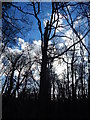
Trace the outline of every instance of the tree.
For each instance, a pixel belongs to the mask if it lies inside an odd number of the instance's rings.
[[[55,98],[55,90],[58,89],[59,91],[58,93],[60,98],[60,93],[62,97],[64,100],[67,93],[67,89],[68,89],[68,93],[69,95],[72,91],[72,98],[76,98],[76,88],[78,88],[77,81],[77,74],[80,77],[78,74],[78,68],[75,74],[75,68],[77,64],[76,47],[79,43],[81,43],[81,47],[82,49],[82,45],[89,54],[90,54],[90,53],[87,47],[84,43],[83,40],[88,34],[90,30],[87,26],[87,19],[85,25],[81,25],[80,29],[80,31],[77,23],[84,20],[86,18],[88,18],[88,12],[86,12],[85,6],[88,6],[86,2],[86,4],[80,3],[72,3],[68,2],[66,3],[60,2],[54,3],[50,3],[51,7],[50,19],[49,17],[48,20],[47,20],[43,30],[42,24],[42,20],[40,16],[41,7],[40,7],[42,4],[38,2],[33,2],[29,4],[28,3],[24,4],[32,9],[32,14],[31,12],[21,8],[23,7],[19,5],[14,3],[9,3],[5,6],[9,6],[14,8],[20,12],[24,15],[32,16],[37,20],[37,24],[38,28],[41,38],[41,53],[42,59],[38,62],[38,54],[36,57],[35,61],[40,63],[41,67],[40,76],[40,89],[39,93],[40,103],[40,111],[42,115],[42,117],[45,116],[47,117],[48,113],[47,112],[49,99],[50,95],[49,95],[51,91],[50,90],[51,85],[53,85],[53,98]],[[30,66],[27,65],[27,70],[25,67],[23,63],[21,62],[26,62],[27,60],[25,59],[31,59],[26,57],[28,56],[22,56],[25,57],[21,59],[17,57],[16,58],[16,59],[12,65],[12,70],[10,74],[10,78],[9,78],[11,83],[9,93],[11,92],[13,85],[12,81],[17,61],[21,60],[20,64],[17,66],[21,67],[18,70],[19,75],[18,76],[18,81],[15,89],[14,90],[14,94],[17,90],[19,96],[19,90],[20,82],[19,84],[20,76],[23,66],[25,69],[24,74],[22,80],[22,82],[26,83],[22,86],[23,92],[24,93],[25,93],[27,84],[27,80],[30,74],[32,76],[34,75],[30,73],[31,71],[31,64],[29,64]],[[21,32],[22,28],[16,24],[12,24],[19,19],[13,18],[6,13],[8,12],[4,10],[8,7],[3,7],[4,14],[3,19],[3,20],[7,22],[9,28],[6,27],[5,30],[3,27],[3,33],[4,35],[8,33],[8,30],[12,30],[12,34],[9,33],[6,37],[7,38],[11,36],[14,40],[16,35],[17,37],[17,32]],[[53,73],[53,80],[51,84],[50,78],[50,74],[52,74],[52,64],[56,58],[57,60],[62,59],[63,62],[67,64],[67,74],[65,71],[62,73],[63,79],[61,83],[54,81],[55,77],[55,70]],[[64,45],[64,47],[59,49],[57,46],[57,41],[62,40],[64,38],[63,42],[64,41],[65,43],[65,39],[73,43],[69,45]],[[76,40],[73,40],[73,37],[65,33],[67,32],[69,28],[74,35]],[[80,78],[82,85],[82,95],[83,93],[83,73],[81,73],[81,78]],[[49,46],[49,41],[51,41],[52,45],[51,45],[54,53],[53,55],[49,55],[53,53],[49,51],[52,49]],[[70,64],[68,61],[68,55],[70,55]],[[82,61],[82,69],[84,68],[83,63],[85,61]],[[68,70],[69,66],[71,69],[71,71]],[[8,19],[12,20],[12,22],[8,21]],[[64,57],[64,55],[67,59],[67,62]],[[57,84],[58,88],[54,85]],[[83,55],[79,56],[83,58]],[[70,84],[70,79],[71,81],[71,87]],[[81,29],[85,29],[82,31]],[[9,42],[13,39],[9,40]],[[54,50],[55,48],[56,50],[55,52]],[[30,55],[30,52],[29,54],[26,55]],[[58,77],[55,78],[58,79]],[[11,29],[14,28],[13,30]],[[83,53],[83,48],[82,51]],[[70,78],[71,75],[71,80]]]

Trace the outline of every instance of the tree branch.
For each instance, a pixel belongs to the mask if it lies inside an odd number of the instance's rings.
[[[81,38],[80,39],[80,40],[75,43],[68,48],[64,51],[58,55],[54,57],[50,58],[52,59],[59,58],[57,57],[61,56],[70,49],[77,44],[83,40],[85,36],[89,33],[90,30],[88,30],[85,35]],[[90,55],[90,52],[89,53]]]

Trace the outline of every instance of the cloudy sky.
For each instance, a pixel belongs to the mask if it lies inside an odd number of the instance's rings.
[[[14,44],[12,44],[12,48],[18,51],[19,52],[24,49],[28,45],[26,44],[32,43],[37,44],[35,45],[40,46],[41,42],[40,43],[41,38],[40,33],[38,27],[38,23],[35,17],[31,15],[27,14],[24,14],[14,7],[11,7],[8,12],[8,14],[11,18],[14,14],[14,16],[16,19],[20,19],[22,20],[18,20],[14,23],[17,25],[23,28],[21,31],[22,31],[22,35],[21,33],[17,33],[17,35],[15,39],[16,39],[17,43],[16,45]],[[45,28],[46,24],[46,21],[49,20],[50,20],[52,11],[50,10],[52,10],[51,7],[52,9],[51,3],[47,2],[43,3],[43,1],[40,5],[40,12],[38,16],[41,22],[41,24],[43,35],[44,33]],[[55,46],[61,50],[61,53],[64,47],[65,49],[68,45],[68,47],[72,45],[73,44],[73,40],[67,39],[69,38],[55,38],[55,42],[57,45]],[[56,31],[56,34],[59,35],[65,35],[71,38],[75,37],[77,36],[73,33],[72,29],[71,29],[68,27],[64,29],[65,28],[59,27],[58,28]],[[24,11],[32,14],[33,12],[33,8],[31,7],[29,1],[28,3],[26,2],[19,2],[17,3],[12,3],[15,4],[17,6],[18,6]],[[87,26],[87,21],[86,19],[82,19],[82,20],[83,21],[79,20],[75,22],[74,23],[74,29],[75,27],[78,32],[78,29],[82,30],[83,28],[83,27]],[[59,12],[59,21],[58,24],[59,26],[62,25],[67,25],[67,24],[65,20]],[[72,13],[72,18],[74,19],[77,15],[77,13],[75,13],[79,11],[76,11]],[[86,46],[87,46],[88,41],[87,37],[82,41],[85,42]],[[55,14],[55,20],[57,20],[58,18],[57,14]],[[77,19],[80,19],[80,16],[78,16]],[[56,22],[55,21],[54,26],[56,26]],[[80,27],[78,28],[79,24],[81,27],[80,29]],[[12,22],[11,20],[8,21]],[[85,28],[84,33],[86,30]],[[70,6],[69,9],[71,9]],[[81,36],[83,36],[82,34]],[[82,25],[83,24],[85,25]]]
[[[12,17],[14,13],[14,17],[17,19],[22,19],[22,21],[16,21],[16,23],[14,24],[20,25],[18,26],[23,27],[22,31],[22,35],[21,33],[17,33],[17,36],[15,38],[17,42],[16,43],[18,44],[12,44],[12,45],[11,49],[9,45],[8,49],[11,51],[15,53],[16,52],[18,53],[22,51],[23,50],[25,50],[27,46],[28,46],[32,43],[34,47],[33,48],[32,52],[32,56],[35,56],[37,51],[40,52],[41,50],[41,38],[40,33],[38,27],[38,23],[35,17],[31,15],[22,14],[22,13],[15,8],[13,7],[12,6],[8,12],[8,15]],[[42,32],[44,33],[45,28],[47,20],[50,20],[51,16],[51,3],[41,3],[40,8],[40,12],[38,16],[41,22]],[[68,45],[68,47],[71,46],[73,43],[73,41],[67,38],[55,38],[56,48],[60,49],[59,50],[59,52],[63,52]],[[75,34],[73,32],[69,27],[65,28],[60,27],[56,30],[56,34],[59,35],[63,34],[71,38],[77,39]],[[58,75],[62,73],[66,68],[66,64],[58,64],[59,61],[58,60],[53,63],[53,64],[55,71]],[[28,3],[12,3],[18,6],[26,12],[34,13],[33,12],[32,6],[31,8],[29,4],[27,8],[27,5]],[[78,26],[80,25],[82,26],[81,29],[85,26],[87,26],[86,19],[82,19],[82,22],[80,19],[79,21],[74,23],[74,29],[75,27],[78,31]],[[61,14],[59,12],[59,20],[58,25],[60,25],[67,24],[65,20],[63,19]],[[39,78],[38,71],[36,70],[35,75],[37,81]],[[87,46],[88,41],[87,36],[83,41],[86,45]],[[75,18],[76,12],[74,12],[72,16],[73,20]],[[55,14],[55,18],[57,21],[57,14]],[[49,41],[49,44],[53,43],[51,42],[53,41]],[[78,45],[75,47],[79,48],[80,46]],[[80,53],[78,50],[78,55],[80,55]],[[56,23],[54,23],[54,26],[56,26]],[[34,65],[32,69],[36,67]],[[83,26],[82,25],[83,23],[85,25]],[[83,31],[86,32],[86,29]],[[13,21],[8,20],[11,22]],[[77,17],[78,19],[80,18],[78,17]],[[26,22],[23,21],[26,20]],[[82,34],[81,37],[83,36]],[[69,9],[71,9],[70,7]],[[17,75],[17,72],[16,73]]]

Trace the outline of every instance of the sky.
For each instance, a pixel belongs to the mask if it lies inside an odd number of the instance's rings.
[[[8,12],[8,15],[13,17],[13,14],[16,19],[21,19],[22,21],[18,20],[19,21],[15,21],[15,24],[18,26],[23,27],[22,31],[22,35],[21,33],[17,33],[17,35],[15,39],[16,39],[17,43],[16,45],[14,44],[12,44],[12,48],[24,49],[26,44],[31,43],[33,43],[33,41],[40,41],[41,39],[40,33],[38,28],[38,24],[36,18],[34,16],[30,15],[22,14],[23,13],[19,11],[15,8],[13,7],[12,6]],[[46,21],[49,20],[50,20],[52,10],[51,12],[51,3],[46,2],[44,3],[42,2],[40,6],[40,12],[38,16],[41,22],[42,32],[43,32],[43,34],[45,29],[44,29],[46,25]],[[72,40],[70,40],[66,38],[56,38],[55,41],[57,43],[56,47],[60,49],[61,49],[61,53],[62,52],[62,48],[65,48],[67,45],[68,47],[72,44],[73,44]],[[33,8],[30,6],[27,7],[27,4],[30,4],[30,2],[26,3],[28,2],[20,2],[16,3],[12,3],[16,5],[16,6],[20,6],[22,10],[23,9],[26,13],[27,12],[33,13]],[[62,33],[62,32],[69,37],[73,37],[73,31],[69,28],[67,27],[65,31],[64,29],[60,27],[60,28],[57,29],[56,32],[57,35],[61,35]],[[73,25],[75,25],[75,29],[79,30],[77,26],[81,25],[81,28],[80,29],[82,30],[84,26],[82,24],[86,25],[87,27],[87,24],[85,19],[81,20],[83,21],[80,20]],[[58,23],[58,24],[63,25],[61,24],[66,24],[66,23],[64,19],[60,19]],[[76,15],[78,11],[74,12],[73,11],[72,18],[74,19]],[[88,42],[88,38],[84,39],[86,43],[87,46]],[[19,45],[18,40],[22,40],[22,41],[21,45]],[[63,15],[59,14],[59,18],[62,18],[62,16]],[[55,19],[57,19],[57,13],[55,16]],[[26,21],[27,22],[23,22],[25,19]],[[56,24],[55,22],[54,27]],[[71,9],[70,6],[69,9]],[[80,16],[76,17],[79,18],[79,17]],[[12,22],[11,20],[10,22]]]
[[[34,16],[30,15],[22,14],[23,13],[19,11],[13,7],[12,6],[8,12],[9,16],[13,16],[17,19],[21,19],[22,21],[18,20],[19,21],[15,21],[15,24],[21,28],[23,27],[22,31],[21,29],[22,35],[19,31],[17,34],[17,38],[20,38],[25,39],[23,40],[31,43],[34,41],[32,40],[40,40],[41,38],[40,33],[38,28],[38,24],[36,18]],[[48,20],[50,20],[51,15],[50,17],[52,11],[51,10],[51,3],[46,2],[44,3],[42,2],[40,6],[40,12],[38,16],[41,22],[42,32],[44,33],[46,22]],[[30,2],[26,3],[28,2],[20,2],[16,3],[12,3],[16,5],[16,6],[20,6],[22,10],[23,9],[26,13],[27,12],[33,13],[33,8],[30,6],[27,7],[27,4],[30,4]],[[59,27],[56,31],[58,35],[59,34],[60,36],[61,32],[67,33],[66,32],[65,30],[60,27],[60,29]],[[80,21],[78,21],[78,23],[76,21],[75,25],[78,24],[77,25],[78,26],[80,24],[84,24],[84,25],[88,23],[85,23],[86,20],[84,18],[82,22]],[[64,19],[60,19],[60,20],[58,24],[63,25],[61,24],[66,24],[65,20]],[[78,11],[74,12],[73,12],[72,16],[73,20],[75,18]],[[83,25],[81,25],[81,26],[80,30],[84,30],[85,33],[86,30],[86,28],[85,30]],[[55,15],[56,20],[57,19],[57,15]],[[61,16],[63,15],[59,14],[60,17],[63,17]],[[77,29],[79,28],[75,26],[76,29],[79,30]],[[25,21],[26,19],[26,22],[23,22]],[[68,35],[70,36],[71,35],[67,34]],[[61,37],[60,40],[62,39]],[[69,9],[71,9],[70,7]],[[66,28],[68,29],[68,27]],[[68,31],[67,32],[68,33]]]
[[[12,16],[13,16],[13,12],[14,13],[14,17],[18,19],[26,20],[27,23],[22,22],[20,21],[16,21],[15,25],[16,24],[20,26],[20,27],[24,27],[24,29],[22,29],[23,36],[21,33],[17,33],[17,35],[15,39],[16,39],[17,43],[16,45],[14,44],[13,43],[11,48],[9,45],[9,50],[15,53],[16,52],[18,53],[25,49],[26,46],[30,44],[28,43],[32,43],[34,47],[35,48],[31,51],[33,56],[37,54],[36,53],[37,51],[41,51],[41,39],[40,32],[39,32],[36,18],[31,15],[26,15],[22,16],[23,14],[19,11],[13,7],[11,7],[11,8],[8,12],[9,15]],[[44,32],[47,19],[48,20],[50,20],[51,10],[51,3],[41,3],[40,10],[41,10],[38,16],[41,21],[42,26],[42,30],[44,34]],[[67,45],[68,47],[72,45],[73,43],[72,41],[66,38],[58,38],[54,41],[57,43],[56,48],[59,48],[60,49],[59,52],[63,52],[61,51],[66,49],[65,48]],[[59,64],[58,66],[58,61],[59,63],[58,59],[57,61],[53,63],[54,69],[55,69],[55,73],[59,75],[60,74],[66,69],[66,64]],[[57,31],[56,29],[56,34],[58,35],[62,32],[69,37],[71,37],[76,36],[73,33],[73,31],[67,27],[67,29],[65,30],[61,28],[60,27]],[[18,4],[14,3],[16,4],[14,5],[21,6],[21,10],[22,9],[26,12],[34,13],[33,12],[33,11],[31,7],[26,7],[26,4],[28,3],[16,3]],[[76,25],[75,28],[77,29],[77,27],[76,26],[80,25],[81,24],[88,25],[83,22],[85,22],[85,18],[84,21],[77,21],[79,22],[74,24]],[[36,80],[40,79],[40,76],[37,74],[39,74],[37,70],[36,70],[34,74]],[[60,19],[61,20],[57,23],[59,24],[60,24],[60,25],[64,23],[66,24],[67,23],[63,20],[65,19]],[[88,41],[87,37],[86,39],[83,40],[84,43],[84,40],[86,40],[86,44],[87,46]],[[35,69],[36,67],[37,66],[33,66],[32,69]],[[74,19],[76,13],[74,13],[73,16]],[[55,19],[57,19],[57,15],[55,15]],[[61,18],[62,16],[60,13],[59,16]],[[83,26],[80,28],[83,29]],[[77,47],[80,47],[78,44]],[[17,70],[16,73],[14,74],[17,74]],[[51,42],[48,43],[51,44]],[[80,54],[80,52],[77,53]]]
[[[34,40],[40,40],[41,39],[40,32],[39,32],[37,24],[38,24],[36,18],[31,15],[24,15],[23,17],[21,12],[20,12],[16,9],[15,15],[14,14],[15,17],[20,19],[21,18],[26,19],[28,23],[27,24],[23,22],[19,21],[19,23],[16,23],[24,27],[24,29],[22,30],[24,34],[24,36],[20,34],[17,35],[22,38],[26,41],[32,42]],[[44,29],[45,25],[44,27],[45,23],[45,20],[49,18],[49,14],[51,13],[51,9],[49,8],[51,8],[51,4],[45,3],[41,3],[41,8],[40,6],[41,12],[40,10],[39,17],[40,18],[42,25],[42,29],[44,33]],[[33,11],[32,7],[28,7],[27,9],[27,5],[26,7],[27,2],[25,3],[19,3],[15,5],[20,6],[21,6],[22,9],[26,12],[34,13],[33,12]],[[12,10],[13,12],[15,9],[14,7],[10,8],[13,9],[9,11],[9,14],[12,15],[13,14]]]
[[[18,36],[22,38],[26,41],[32,42],[34,40],[40,40],[41,38],[40,33],[38,29],[38,25],[36,24],[38,24],[36,18],[31,15],[24,15],[22,18],[22,13],[20,12],[16,9],[15,15],[13,15],[17,18],[21,18],[26,19],[27,23],[28,22],[27,24],[23,22],[18,21],[20,22],[18,23],[17,21],[17,25],[23,26],[24,28],[22,31],[22,33],[24,33],[22,36],[19,32],[18,35]],[[46,3],[41,3],[40,8],[40,12],[38,16],[41,22],[42,32],[44,33],[46,22],[48,20],[50,20],[51,10],[51,3],[45,2]],[[88,20],[83,19],[81,23],[81,20],[75,23],[75,28],[77,30],[79,30],[79,27],[76,27],[76,26],[81,25],[80,30],[81,30],[85,32],[86,30],[84,26],[85,24],[87,27],[87,23],[84,23]],[[21,6],[22,9],[26,12],[34,13],[33,12],[33,11],[32,7],[28,7],[28,9],[26,5],[27,3],[27,2],[25,3],[19,3],[15,5],[20,6]],[[65,20],[60,19],[59,23],[57,24],[64,24],[62,23],[66,24]],[[73,20],[77,15],[76,15],[78,11],[74,12],[73,12],[72,16]],[[12,10],[8,13],[13,14],[14,8],[12,8]],[[57,34],[59,34],[59,30],[63,29],[61,28],[60,27],[57,31]],[[55,16],[56,18],[57,20],[57,15]],[[62,15],[58,15],[61,16],[62,18]]]

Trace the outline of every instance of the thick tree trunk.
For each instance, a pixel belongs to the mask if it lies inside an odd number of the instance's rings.
[[[44,35],[44,45],[42,49],[42,62],[41,67],[40,82],[40,111],[41,113],[40,114],[42,118],[46,118],[45,117],[47,118],[48,112],[47,114],[48,110],[48,88],[49,82],[48,84],[49,80],[48,82],[47,69],[47,60],[48,62],[47,58],[48,60],[47,55],[48,40],[48,22],[47,24]]]

